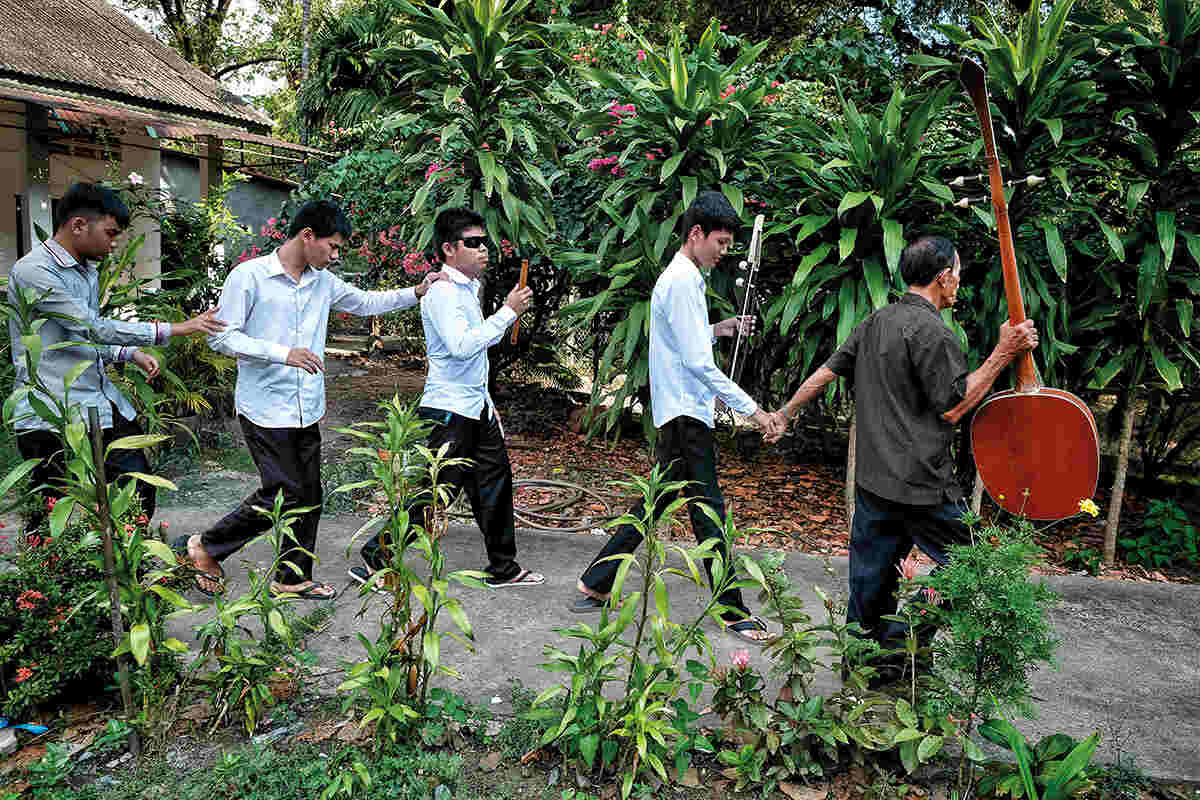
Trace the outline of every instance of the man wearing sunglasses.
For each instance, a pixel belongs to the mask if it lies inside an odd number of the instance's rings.
[[[489,253],[483,218],[468,208],[455,208],[441,212],[435,220],[435,244],[444,263],[445,279],[434,285],[420,303],[428,358],[428,373],[418,414],[433,423],[427,446],[435,452],[448,443],[447,458],[469,459],[469,463],[444,469],[440,476],[455,490],[466,490],[475,519],[482,532],[488,559],[486,583],[496,588],[534,586],[544,583],[544,575],[521,568],[516,559],[512,471],[498,414],[488,391],[489,362],[487,352],[532,303],[532,289],[513,287],[501,308],[485,320],[479,302],[480,277],[489,264]],[[364,545],[361,552],[366,565],[351,567],[349,575],[365,585],[387,561],[384,545],[378,534]]]

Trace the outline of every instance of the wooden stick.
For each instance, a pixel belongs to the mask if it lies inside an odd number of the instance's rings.
[[[519,284],[519,288],[525,288],[527,284],[528,274],[528,269],[529,263],[527,258],[522,260]],[[511,336],[511,344],[515,346],[517,344],[520,325],[519,317],[514,323]]]
[[[109,591],[111,624],[116,647],[120,647],[124,636],[123,621],[121,616],[120,595],[115,573],[115,563],[111,514],[108,501],[104,449],[97,407],[88,407],[88,418],[96,477],[95,487],[102,535],[105,576]],[[118,679],[127,721],[133,722],[134,716],[133,702],[128,669],[128,654],[118,655]],[[129,740],[130,750],[135,759],[140,758],[141,752],[140,737],[131,724]]]

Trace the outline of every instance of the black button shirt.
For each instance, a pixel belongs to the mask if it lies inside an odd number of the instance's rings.
[[[932,303],[912,292],[876,312],[859,325],[825,365],[831,372],[853,380],[857,419],[856,484],[886,499],[914,505],[930,505],[962,499],[962,491],[955,481],[949,450],[955,429],[940,416],[960,402],[966,393],[967,361],[954,333],[946,326]]]

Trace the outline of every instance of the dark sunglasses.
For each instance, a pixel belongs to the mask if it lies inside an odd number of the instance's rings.
[[[472,249],[479,249],[486,246],[488,242],[487,236],[471,236],[469,237],[463,237],[458,240],[463,243],[465,247]]]

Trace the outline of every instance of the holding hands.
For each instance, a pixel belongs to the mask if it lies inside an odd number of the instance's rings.
[[[713,325],[713,331],[715,336],[732,337],[740,333],[747,336],[753,335],[756,321],[754,315],[746,315],[728,318]]]
[[[132,361],[145,372],[148,379],[153,379],[159,374],[159,365],[156,358],[152,355],[137,349],[132,356]]]
[[[763,432],[765,440],[769,442],[777,441],[787,431],[787,421],[777,412],[767,412],[760,408],[756,410],[752,418],[754,422]]]

